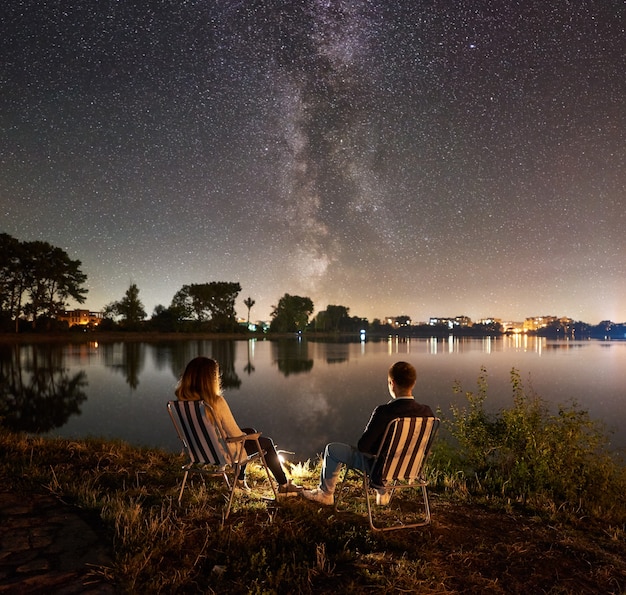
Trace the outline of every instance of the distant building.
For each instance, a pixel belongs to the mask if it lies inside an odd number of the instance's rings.
[[[489,317],[488,318],[484,318],[476,322],[476,324],[484,325],[487,326],[499,324],[502,325],[502,320],[497,318]]]
[[[501,323],[503,332],[508,334],[515,333],[515,334],[522,333],[524,329],[524,322],[508,321],[504,321]]]
[[[408,316],[402,315],[404,316],[390,317],[385,317],[385,323],[395,328],[406,327],[411,326],[412,322],[411,318]]]
[[[467,327],[472,326],[472,322],[470,318],[466,316],[457,316],[452,318],[450,317],[431,317],[429,320],[429,326],[439,326],[444,325],[451,329],[455,327]]]
[[[72,311],[64,311],[63,313],[57,314],[57,320],[62,321],[66,321],[70,327],[75,326],[98,327],[102,321],[103,317],[102,312],[92,312],[88,310],[76,309]]]
[[[523,332],[532,332],[536,331],[540,329],[556,323],[559,319],[555,316],[538,316],[534,317],[530,317],[525,319],[523,326]]]
[[[249,322],[245,319],[241,318],[237,318],[237,324],[247,330],[251,332],[256,332],[258,331],[267,332],[271,323],[264,321]]]

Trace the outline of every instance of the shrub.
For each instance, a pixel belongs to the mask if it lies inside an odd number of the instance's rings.
[[[625,508],[618,496],[626,487],[625,471],[617,453],[611,451],[608,434],[603,424],[593,419],[575,401],[568,406],[559,405],[557,414],[551,413],[546,403],[531,389],[526,389],[517,370],[511,370],[512,406],[495,413],[489,413],[484,406],[487,396],[487,370],[482,367],[477,382],[477,391],[465,391],[466,406],[451,405],[452,418],[442,420],[454,441],[454,448],[444,447],[450,458],[448,469],[459,469],[470,491],[492,497],[503,497],[545,508],[554,508],[600,515],[611,514],[619,519],[626,517]],[[458,381],[452,389],[461,395],[463,391]]]

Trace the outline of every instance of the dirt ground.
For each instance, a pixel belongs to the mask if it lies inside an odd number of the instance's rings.
[[[391,578],[400,553],[419,558],[425,576],[423,593],[504,594],[622,594],[626,592],[626,549],[623,530],[587,523],[583,518],[575,526],[554,526],[542,519],[520,513],[505,514],[484,507],[444,501],[434,497],[432,525],[416,532],[392,532],[377,540],[377,547],[357,561],[338,566],[325,578],[320,576],[313,586],[316,593],[336,593],[349,584],[354,593],[356,574],[363,576],[369,570],[388,570]],[[26,593],[37,592],[46,584],[61,592],[109,593],[116,590],[97,569],[102,560],[84,559],[86,535],[93,541],[87,548],[91,553],[112,551],[112,544],[107,543],[100,523],[80,511],[49,496],[16,495],[12,500],[6,493],[3,508],[2,555],[0,592],[11,592],[15,587]],[[390,578],[390,592],[404,592],[402,582]],[[32,536],[20,537],[17,527]],[[113,562],[105,556],[105,568]],[[413,545],[407,549],[407,538]],[[374,587],[364,587],[364,593]]]
[[[563,593],[626,593],[626,549],[624,529],[610,529],[581,519],[573,526],[554,526],[540,518],[520,514],[491,511],[483,507],[437,502],[430,531],[433,540],[429,547],[431,554],[430,564],[443,576],[447,575],[444,591],[459,593],[504,593],[508,594]]]

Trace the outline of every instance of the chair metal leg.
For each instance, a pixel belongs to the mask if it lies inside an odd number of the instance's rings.
[[[235,466],[233,482],[232,481],[232,486],[229,486],[230,491],[229,498],[227,506],[225,513],[222,518],[222,524],[226,521],[230,513],[237,483],[241,468],[241,454],[240,452]],[[242,444],[242,451],[243,449],[243,442]]]
[[[427,486],[424,482],[419,486],[422,488],[422,492],[424,507],[424,521],[406,524],[400,523],[389,526],[375,526],[369,499],[369,490],[366,488],[366,497],[368,504],[368,511],[370,526],[373,531],[377,531],[384,532],[389,531],[422,527],[430,524],[431,519],[427,487]]]
[[[178,505],[180,505],[182,498],[183,492],[185,488],[187,479],[188,477],[189,471],[185,471],[181,487],[178,498]]]
[[[273,492],[275,501],[279,500],[278,499],[278,495],[273,481],[270,472],[269,468],[266,462],[265,456],[265,452],[261,448],[258,439],[255,440],[257,446],[257,450],[263,467],[264,467],[267,477]]]
[[[372,514],[372,509],[370,499],[370,488],[368,480],[367,474],[364,473],[363,482],[364,492],[367,508],[369,524],[372,530],[376,531],[378,528],[374,524]]]
[[[346,483],[350,471],[354,471],[356,473],[362,473],[358,469],[352,468],[354,467],[345,466],[343,478],[338,484],[335,490],[335,498],[334,509],[337,513],[342,511],[338,509],[343,496],[345,483]]]
[[[357,469],[347,467],[342,480],[335,491],[336,496],[335,500],[334,509],[337,512],[342,512],[339,507],[343,494],[346,480],[350,471],[363,474],[363,491],[366,503],[368,520],[371,529],[376,532],[382,532],[426,526],[430,523],[431,518],[430,511],[428,494],[426,485],[413,485],[412,488],[421,487],[425,514],[424,521],[408,524],[401,524],[393,525],[388,527],[376,525],[374,518],[374,512],[371,500],[372,494],[370,493],[374,488],[371,486],[368,475]],[[390,486],[390,489],[401,490],[404,486],[396,486]]]
[[[426,525],[430,523],[431,517],[430,511],[428,494],[426,485],[422,485],[424,505],[425,511],[425,520],[424,525]]]
[[[241,449],[237,457],[237,462],[235,466],[233,483],[230,487],[230,493],[228,503],[223,517],[222,524],[226,521],[229,516],[234,498],[237,480],[239,476],[242,466],[241,461],[245,459],[244,454],[244,444],[242,441],[241,445]],[[269,468],[266,463],[264,451],[261,448],[257,438],[255,439],[258,455],[262,465],[264,468],[276,501],[278,500],[276,489],[272,480]],[[228,486],[228,481],[226,477],[226,482]]]

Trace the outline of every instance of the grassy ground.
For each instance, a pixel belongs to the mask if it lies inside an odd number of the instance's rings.
[[[351,497],[349,510],[343,514],[296,497],[276,504],[263,498],[271,494],[259,470],[250,470],[251,496],[238,492],[230,518],[221,526],[224,492],[219,484],[197,480],[186,490],[181,507],[177,505],[181,458],[158,450],[137,449],[121,443],[93,440],[39,439],[0,431],[0,479],[4,488],[23,492],[47,490],[74,504],[97,512],[114,549],[115,566],[99,570],[113,577],[122,593],[366,593],[373,592],[418,593],[626,593],[626,555],[624,519],[618,514],[606,519],[590,517],[581,512],[558,510],[552,505],[519,506],[506,499],[471,492],[464,483],[434,472],[431,493],[432,524],[426,528],[381,534],[370,532],[361,502]],[[291,472],[296,482],[311,488],[316,483],[319,466],[316,462],[293,465]],[[406,513],[417,506],[419,499],[401,501]],[[356,484],[351,487],[355,495],[359,492]]]

